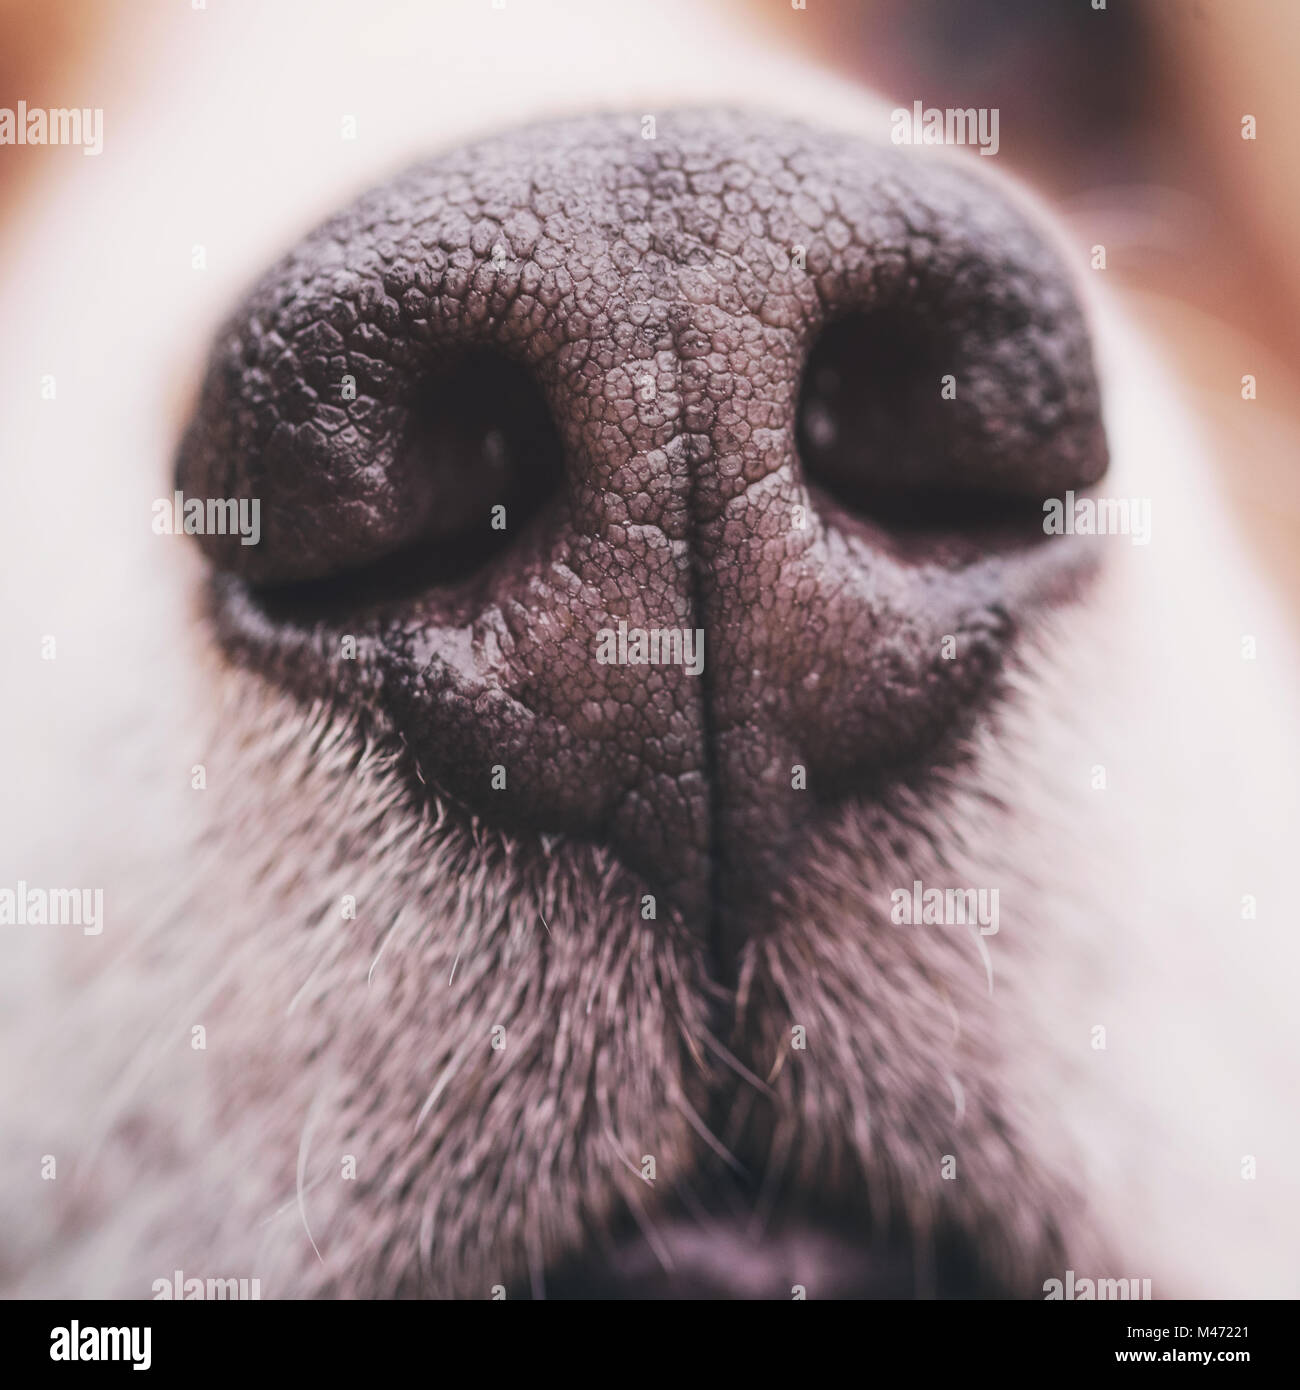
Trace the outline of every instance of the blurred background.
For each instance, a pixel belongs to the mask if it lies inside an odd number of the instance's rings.
[[[1300,262],[1295,254],[1300,198],[1300,0],[805,0],[714,0],[762,40],[800,50],[842,75],[857,78],[899,105],[998,107],[1000,114],[1000,161],[1043,191],[1083,243],[1106,246],[1108,280],[1172,361],[1206,429],[1232,499],[1262,560],[1300,621],[1300,434]],[[103,105],[109,84],[117,93],[146,48],[152,14],[192,4],[185,0],[0,0],[0,105]],[[8,160],[0,191],[0,219],[10,215],[24,197],[35,162]],[[1242,400],[1241,378],[1256,377],[1258,400]],[[427,0],[429,6],[489,5],[491,0]],[[1255,117],[1257,139],[1241,138],[1245,116]]]

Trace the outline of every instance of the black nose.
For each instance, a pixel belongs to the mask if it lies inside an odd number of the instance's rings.
[[[305,692],[361,701],[415,756],[423,783],[510,833],[557,832],[602,841],[677,911],[749,930],[797,856],[802,827],[840,797],[869,796],[956,753],[965,723],[990,695],[1018,631],[1078,577],[1079,558],[1069,540],[1042,543],[1042,499],[1099,479],[1106,455],[1087,335],[1062,265],[1018,211],[963,169],[780,121],[686,112],[656,120],[596,118],[525,129],[430,162],[373,191],[300,243],[260,284],[220,335],[176,475],[185,495],[259,502],[260,539],[207,533],[200,540],[223,572],[217,607],[229,645]]]

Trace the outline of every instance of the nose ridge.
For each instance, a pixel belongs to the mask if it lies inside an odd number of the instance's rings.
[[[530,369],[546,394],[566,460],[559,492],[483,570],[374,617],[353,666],[316,655],[316,685],[379,703],[428,783],[509,830],[565,831],[601,840],[690,918],[739,917],[774,894],[804,828],[826,806],[933,749],[996,672],[1015,627],[1051,587],[1047,564],[990,556],[911,555],[824,484],[871,453],[872,439],[824,460],[801,458],[798,415],[809,351],[826,327],[855,314],[905,323],[919,357],[910,420],[874,414],[886,444],[869,461],[885,481],[938,493],[957,485],[1020,497],[1093,481],[1106,466],[1087,333],[1056,255],[1003,199],[963,172],[789,122],[723,112],[662,117],[651,141],[638,120],[598,117],[530,129],[433,162],[367,197],[300,247],[224,333],[177,467],[188,492],[264,492],[268,550],[254,561],[218,537],[200,539],[219,564],[257,583],[310,576],[408,543],[431,503],[395,441],[431,360],[471,343],[490,342]],[[683,661],[625,665],[624,632],[703,632],[703,669],[695,676]],[[361,408],[324,404],[345,366],[367,384]],[[328,544],[294,553],[317,505],[326,507]],[[940,405],[940,366],[957,381],[951,410]],[[262,639],[247,621],[231,643],[248,651]]]

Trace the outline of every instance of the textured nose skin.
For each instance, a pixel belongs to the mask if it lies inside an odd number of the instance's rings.
[[[595,118],[529,129],[435,160],[375,190],[304,241],[266,277],[222,332],[177,467],[186,494],[260,499],[262,543],[200,538],[223,571],[221,622],[230,646],[305,692],[359,700],[412,751],[421,779],[508,831],[564,832],[600,840],[692,919],[740,918],[770,898],[809,818],[938,747],[997,670],[1016,625],[1063,580],[1040,555],[960,545],[917,550],[818,483],[813,465],[935,498],[950,489],[1031,500],[1095,481],[1106,465],[1087,337],[1061,267],[1022,217],[965,172],[788,123],[725,113],[662,116],[649,140],[639,119]],[[448,365],[485,346],[526,370],[542,389],[562,446],[559,484],[504,548],[488,552],[487,506],[478,518],[486,559],[476,568],[375,598],[366,574],[386,557],[445,546],[437,525],[462,485],[422,404]],[[906,327],[898,355],[922,364],[882,388],[868,356],[849,396],[884,390],[914,403],[884,410],[876,437],[838,440],[821,459],[800,457],[799,400],[810,351],[827,325],[852,316]],[[620,664],[619,627],[703,635],[703,663]],[[356,660],[338,659],[339,634],[357,636]],[[943,375],[955,379],[955,399],[940,398]]]

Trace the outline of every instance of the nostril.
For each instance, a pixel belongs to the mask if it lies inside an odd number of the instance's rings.
[[[815,343],[805,368],[798,409],[799,454],[809,475],[849,501],[874,495],[934,488],[945,462],[937,438],[946,428],[936,417],[943,375],[952,368],[953,347],[948,335],[900,310],[883,309],[873,313],[856,313],[828,324]]]
[[[1023,228],[1009,251],[1006,238],[984,245],[979,234],[950,221],[915,254],[915,264],[850,291],[850,304],[829,317],[810,349],[803,373],[796,420],[797,449],[806,477],[855,513],[903,533],[990,525],[1041,516],[1041,499],[1062,490],[1089,486],[1106,471],[1107,454],[1086,326],[1054,257]]]
[[[1035,542],[1043,538],[1038,488],[1017,493],[980,461],[983,454],[999,448],[970,377],[958,392],[951,335],[934,332],[902,312],[885,310],[875,314],[855,314],[830,324],[815,343],[804,371],[796,415],[797,450],[806,478],[855,516],[880,526],[880,543],[902,556],[934,558],[934,537],[967,542],[968,559],[1000,546]],[[1044,485],[1049,471],[1034,459],[1034,470]]]
[[[560,486],[563,473],[563,447],[541,388],[530,370],[487,348],[476,350],[437,376],[412,404],[404,449],[409,471],[427,470],[432,500],[427,531],[419,539],[421,547],[474,540],[477,559],[487,559],[509,534],[518,530]]]
[[[208,533],[198,538],[218,564],[261,587],[322,583],[358,596],[389,587],[463,578],[490,559],[556,491],[562,475],[563,448],[540,384],[529,369],[490,346],[471,347],[396,374],[373,372],[345,357],[314,373],[301,351],[282,345],[271,373],[265,373],[257,340],[258,320],[249,315],[243,341],[214,363],[178,460],[178,482],[184,492],[205,496],[224,490],[258,502],[262,543],[249,550],[234,536]],[[275,391],[266,393],[262,381],[269,376]]]
[[[281,580],[261,574],[254,584],[269,615],[298,623],[396,611],[397,604],[473,579],[518,540],[530,521],[560,492],[563,478],[563,445],[540,384],[528,369],[489,348],[472,350],[422,384],[410,407],[397,456],[402,473],[421,479],[424,519],[419,531],[391,551],[358,566],[339,565],[316,577]],[[281,542],[280,562],[293,559]]]
[[[530,370],[490,348],[474,349],[421,384],[410,406],[400,448],[400,472],[421,479],[427,512],[420,531],[391,553],[357,569],[295,586],[295,593],[281,596],[295,601],[312,600],[337,609],[363,607],[420,593],[429,587],[470,579],[517,539],[530,520],[560,491],[563,477],[563,444],[540,385]]]

